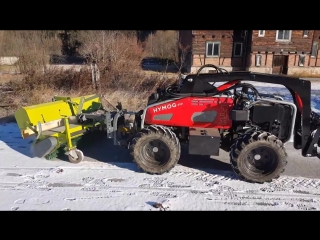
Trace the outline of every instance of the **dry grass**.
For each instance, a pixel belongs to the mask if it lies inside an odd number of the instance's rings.
[[[129,111],[137,111],[144,108],[146,106],[148,97],[151,92],[133,92],[117,90],[118,91],[109,90],[105,90],[107,91],[103,92],[102,103],[105,109],[110,110],[114,110],[112,106],[116,106],[118,102],[121,102],[124,109],[126,109]],[[66,96],[77,97],[82,95],[77,92],[73,92],[65,93],[67,92],[50,91],[48,90],[45,94],[41,94],[33,93],[31,94],[27,104],[23,101],[23,97],[19,98],[15,98],[13,103],[13,107],[7,108],[0,108],[0,122],[11,120],[12,122],[12,116],[18,107],[22,106],[35,104],[47,102],[50,102],[54,95],[61,95]],[[104,96],[106,99],[105,101]]]
[[[115,91],[107,90],[103,94],[107,100],[107,102],[103,97],[102,101],[104,108],[110,110],[114,110],[110,104],[114,106],[116,106],[118,102],[121,102],[124,109],[126,109],[129,111],[137,111],[145,107],[147,103],[148,95],[149,97],[150,92],[135,92],[123,91],[119,90]]]
[[[139,71],[117,75],[117,81],[111,81],[112,77],[110,73],[101,76],[101,88],[96,90],[92,87],[91,76],[90,72],[59,71],[46,72],[45,74],[28,75],[24,77],[21,75],[14,75],[4,74],[0,75],[0,106],[8,106],[10,107],[0,108],[0,121],[7,121],[8,117],[13,114],[19,107],[34,105],[46,102],[50,102],[54,95],[67,96],[74,97],[97,93],[106,97],[107,101],[102,98],[103,106],[109,110],[113,110],[108,101],[115,107],[119,101],[124,108],[130,111],[136,111],[145,107],[147,102],[148,96],[158,88],[172,83],[177,80],[177,76],[167,76],[164,74],[147,74]]]
[[[10,73],[14,72],[18,72],[18,68],[14,65],[0,65],[0,72],[9,72],[7,73],[11,72]]]
[[[48,37],[48,32],[40,31],[12,31],[1,39],[0,50],[10,56],[19,56],[19,60],[17,63],[18,69],[26,75],[14,75],[4,74],[0,75],[0,105],[11,107],[0,110],[0,117],[12,114],[20,107],[33,105],[50,101],[54,95],[61,95],[73,97],[97,93],[105,95],[110,102],[115,106],[120,101],[125,109],[135,111],[144,107],[149,94],[158,88],[171,83],[177,80],[177,76],[156,73],[152,74],[147,74],[141,71],[140,64],[144,54],[143,49],[134,34],[126,34],[121,31],[81,31],[77,32],[78,40],[82,43],[78,50],[80,54],[86,55],[89,63],[95,63],[97,67],[98,85],[96,89],[92,83],[92,73],[90,69],[84,69],[79,72],[70,70],[52,69],[45,68],[48,63],[48,55],[55,54],[61,43],[59,38],[55,37]],[[2,71],[8,71],[13,68],[3,66]],[[107,102],[103,105],[109,109]],[[45,73],[41,70],[44,69]]]
[[[68,96],[72,97],[81,96],[89,94],[98,93],[106,97],[107,101],[102,97],[103,106],[109,110],[113,110],[109,103],[115,106],[121,101],[123,108],[132,111],[137,111],[144,108],[147,102],[148,96],[158,88],[168,85],[178,80],[178,74],[172,74],[137,70],[115,74],[111,72],[106,72],[101,75],[101,89],[95,90],[92,86],[91,77],[91,73],[86,71],[77,72],[71,71],[54,70],[45,74],[24,75],[20,74],[0,74],[0,122],[7,122],[15,119],[11,116],[19,107],[28,106],[51,101],[52,97],[56,95]],[[303,77],[310,77],[305,73],[294,76]],[[9,93],[4,93],[3,89],[8,89]]]
[[[112,106],[116,106],[118,102],[121,102],[124,109],[126,109],[129,111],[137,111],[145,107],[147,103],[148,95],[149,97],[150,92],[133,92],[117,90],[115,91],[111,90],[107,90],[103,92],[102,103],[104,108],[108,110],[114,110]],[[48,90],[44,94],[40,94],[35,92],[31,93],[28,103],[23,102],[24,97],[19,98],[15,98],[14,102],[12,103],[13,107],[4,108],[0,108],[0,122],[8,122],[16,120],[12,116],[14,114],[18,107],[35,104],[50,102],[53,96],[56,95],[75,97],[81,96],[82,94],[78,92],[68,92]],[[103,98],[106,97],[107,101]]]
[[[0,73],[0,84],[9,83],[11,81],[16,81],[14,82],[22,81],[25,76],[26,75],[20,74],[16,74],[4,73]]]

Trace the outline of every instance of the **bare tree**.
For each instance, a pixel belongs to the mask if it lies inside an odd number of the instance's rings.
[[[81,46],[79,49],[79,53],[87,57],[89,63],[92,67],[94,81],[100,80],[96,76],[101,76],[100,71],[103,74],[107,72],[112,73],[112,77],[114,81],[119,81],[122,73],[139,67],[142,59],[142,49],[137,40],[136,32],[118,31],[109,30],[107,31],[83,31],[79,33],[79,41],[81,42]]]
[[[146,41],[145,46],[146,55],[151,57],[155,57],[163,59],[170,59],[174,61],[178,61],[178,32],[174,30],[170,30],[162,31],[158,30],[155,34],[151,34]]]
[[[3,56],[3,50],[4,38],[5,32],[6,31],[2,30],[0,32],[0,56]]]
[[[180,43],[178,44],[179,48],[179,60],[177,65],[176,63],[176,65],[178,69],[178,74],[180,75],[182,72],[183,68],[187,67],[186,66],[186,63],[187,57],[191,50],[191,46],[189,45],[185,46]]]

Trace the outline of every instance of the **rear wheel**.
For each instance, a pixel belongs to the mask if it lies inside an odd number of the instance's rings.
[[[237,175],[242,179],[249,182],[254,182],[258,183],[269,182],[279,177],[281,173],[285,170],[287,154],[281,140],[279,140],[276,136],[264,131],[253,132],[244,134],[232,145],[230,153],[230,161],[232,168]]]
[[[140,169],[148,173],[155,174],[161,174],[170,171],[177,163],[180,157],[181,152],[181,148],[180,143],[176,136],[169,128],[157,125],[153,125],[143,129],[134,136],[130,146],[130,150],[134,160]]]

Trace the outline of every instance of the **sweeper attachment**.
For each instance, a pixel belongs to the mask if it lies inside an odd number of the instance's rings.
[[[138,112],[129,112],[121,108],[120,102],[115,111],[107,111],[102,108],[100,98],[94,96],[74,99],[66,98],[56,98],[54,102],[23,108],[16,113],[16,118],[24,138],[33,133],[37,136],[34,147],[37,156],[46,156],[56,149],[63,143],[67,143],[67,152],[70,156],[70,161],[75,162],[81,161],[83,157],[70,141],[84,131],[98,127],[102,128],[109,138],[113,138],[114,144],[125,146],[129,149],[135,163],[144,171],[151,174],[160,174],[170,171],[179,161],[181,153],[181,144],[187,144],[189,154],[219,156],[220,149],[229,152],[231,167],[238,176],[245,181],[261,183],[271,181],[279,177],[287,165],[287,155],[284,144],[292,141],[295,149],[300,149],[304,157],[320,156],[319,140],[320,132],[320,116],[311,110],[310,102],[311,82],[302,79],[278,75],[256,73],[245,71],[241,72],[237,71],[230,72],[212,65],[203,65],[196,74],[189,74],[178,84],[174,84],[158,90],[150,96],[146,107]],[[291,94],[293,100],[285,101],[281,97],[270,94],[262,94],[248,81],[277,84],[286,87]],[[200,73],[206,67],[215,68],[216,73]],[[103,113],[89,114],[101,109]],[[130,122],[130,115],[135,117]]]
[[[95,130],[103,130],[105,117],[98,111],[103,112],[100,96],[96,95],[89,95],[87,96],[74,98],[58,96],[53,97],[52,102],[19,108],[16,112],[15,117],[23,138],[33,137],[32,150],[34,156],[42,158],[43,157],[48,159],[55,158],[58,154],[62,152],[68,155],[70,162],[77,163],[83,160],[84,156],[81,150],[77,149],[76,144],[80,137]]]

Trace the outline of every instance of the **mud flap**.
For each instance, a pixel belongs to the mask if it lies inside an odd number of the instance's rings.
[[[53,151],[57,145],[58,143],[57,138],[53,137],[49,137],[31,146],[31,152],[34,157],[37,157],[42,158]]]

